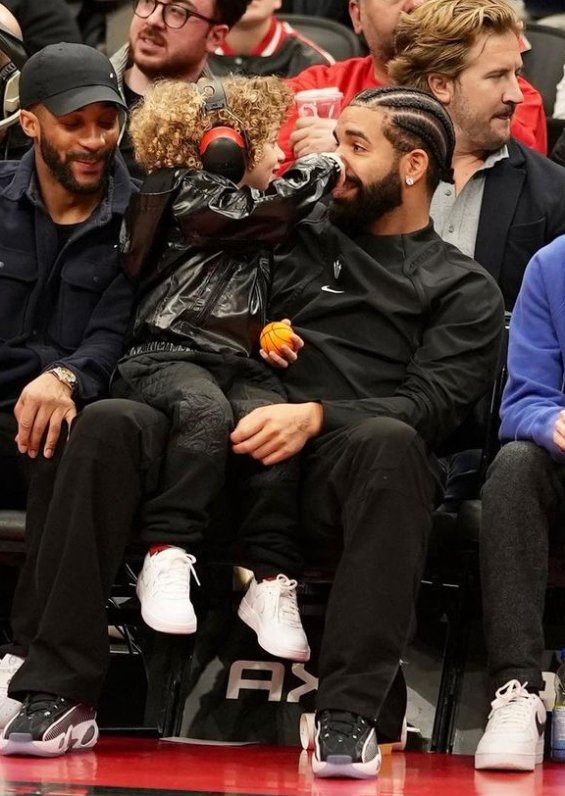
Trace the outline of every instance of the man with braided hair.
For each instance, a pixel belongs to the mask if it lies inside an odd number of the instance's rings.
[[[377,740],[397,740],[407,700],[400,667],[412,631],[415,600],[424,562],[433,506],[440,491],[434,449],[459,425],[494,376],[503,324],[502,298],[494,281],[479,265],[434,233],[429,216],[430,200],[440,178],[449,182],[455,134],[441,103],[422,91],[398,88],[375,88],[359,93],[343,111],[336,126],[337,152],[345,164],[346,182],[334,191],[328,213],[323,206],[298,226],[296,244],[277,258],[273,291],[275,317],[289,317],[305,343],[297,362],[281,375],[292,403],[259,408],[240,421],[232,435],[234,452],[273,462],[301,452],[303,469],[301,523],[304,537],[317,556],[331,551],[337,567],[329,599],[319,667],[314,773],[319,776],[369,777],[377,774],[380,762]]]

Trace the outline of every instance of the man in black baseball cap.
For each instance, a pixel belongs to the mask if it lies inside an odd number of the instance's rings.
[[[48,468],[55,468],[54,452],[58,443],[63,446],[76,411],[107,393],[110,375],[120,354],[131,305],[131,289],[119,266],[118,244],[121,219],[132,193],[132,182],[121,158],[115,158],[120,129],[120,115],[125,113],[112,64],[103,54],[82,44],[52,44],[30,58],[22,67],[20,125],[33,144],[20,161],[0,161],[0,506],[14,509],[25,505],[26,488]],[[0,663],[0,688],[26,658],[33,672],[33,655],[29,655],[30,627],[38,628],[41,617],[35,591],[35,566],[41,528],[30,519],[34,513],[28,505],[28,555],[13,606],[14,643]],[[0,697],[0,727],[18,712],[20,702]],[[20,721],[33,723],[37,704],[30,697]],[[50,710],[61,711],[61,701]]]
[[[58,43],[47,47],[32,56],[23,66],[20,79],[20,123],[25,134],[33,140],[36,151],[36,166],[47,180],[54,180],[73,191],[101,196],[120,133],[120,117],[124,118],[127,108],[120,94],[115,70],[107,57],[90,46],[73,43]]]

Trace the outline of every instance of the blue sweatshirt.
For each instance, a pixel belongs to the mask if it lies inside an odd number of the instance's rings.
[[[515,440],[529,440],[546,449],[555,461],[565,464],[565,453],[553,443],[554,427],[560,412],[565,409],[564,379],[565,331],[565,236],[560,236],[537,253],[528,264],[517,302],[511,318],[508,360],[509,375],[502,399],[500,439],[504,442]]]

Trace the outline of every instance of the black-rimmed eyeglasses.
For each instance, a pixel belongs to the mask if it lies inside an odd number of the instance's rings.
[[[161,6],[163,20],[166,26],[173,29],[181,29],[191,17],[197,18],[211,25],[221,24],[218,20],[204,16],[182,5],[171,3],[166,3],[159,0],[133,0],[133,8],[136,16],[146,19],[156,10],[157,6]]]

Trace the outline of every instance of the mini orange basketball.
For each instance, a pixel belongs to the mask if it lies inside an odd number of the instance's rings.
[[[271,322],[262,329],[260,336],[260,345],[263,350],[267,352],[274,352],[278,354],[282,354],[282,346],[287,345],[292,349],[294,348],[291,337],[294,333],[292,327],[282,322]]]

